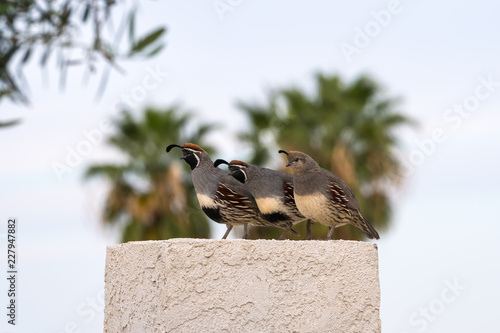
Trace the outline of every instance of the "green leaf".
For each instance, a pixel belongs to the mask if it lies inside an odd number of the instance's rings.
[[[98,176],[102,176],[110,178],[114,178],[118,177],[126,171],[128,167],[127,166],[119,165],[105,164],[102,164],[98,165],[94,165],[88,168],[84,176],[86,178],[92,178]]]
[[[0,122],[0,128],[3,128],[13,126],[18,124],[19,122],[20,124],[20,119],[15,119],[17,120],[13,120],[5,122]]]
[[[13,55],[17,52],[20,47],[20,46],[15,44],[5,53],[4,53],[0,59],[0,65],[2,65],[2,67],[7,67],[8,62],[9,62]]]
[[[40,63],[41,66],[45,66],[46,63],[50,55],[52,48],[50,44],[48,44],[42,56]]]
[[[136,43],[135,42],[129,54],[130,55],[137,53],[141,51],[145,48],[150,45],[158,39],[164,33],[166,29],[164,27],[160,28],[159,28],[141,39]]]
[[[135,8],[133,11],[132,9],[129,15],[129,39],[130,43],[133,43],[133,41],[135,38]]]
[[[165,46],[164,44],[161,44],[159,45],[153,49],[153,50],[146,54],[146,57],[152,57],[161,51]]]
[[[1,3],[0,6],[0,15],[4,15],[9,11],[10,7],[13,7],[12,4],[6,3]]]
[[[22,63],[24,64],[25,63],[29,60],[31,53],[31,47],[27,49],[22,59]]]
[[[90,3],[88,3],[85,8],[82,18],[82,22],[85,23],[87,21],[90,11],[91,7]]]
[[[68,25],[70,16],[71,16],[72,10],[69,6],[69,1],[65,3],[62,13],[60,14],[59,23],[61,27],[65,27]]]

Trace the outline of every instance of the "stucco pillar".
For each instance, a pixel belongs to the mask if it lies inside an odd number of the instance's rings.
[[[171,239],[163,241],[134,242],[109,246],[107,250],[105,284],[105,332],[345,332],[381,332],[381,323],[379,317],[380,292],[377,247],[372,243],[349,241],[303,241]]]

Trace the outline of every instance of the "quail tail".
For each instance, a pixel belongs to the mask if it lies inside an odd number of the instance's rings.
[[[364,228],[360,229],[368,238],[373,239],[380,239],[379,235],[378,233],[367,219],[363,217],[363,224],[367,227],[368,231]]]

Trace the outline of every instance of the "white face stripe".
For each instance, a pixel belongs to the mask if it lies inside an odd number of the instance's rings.
[[[199,164],[200,162],[200,159],[197,154],[194,153],[193,155],[197,160],[196,168]]]
[[[189,148],[182,148],[183,151],[188,151],[196,158],[197,162],[195,167],[197,167],[198,166],[200,162],[200,157],[199,159],[198,153],[200,153],[200,151]]]
[[[189,148],[182,148],[182,150],[186,150],[191,152],[194,153],[198,153],[201,151]]]
[[[242,165],[236,164],[230,164],[230,167],[236,167],[240,169],[245,169],[246,167]]]

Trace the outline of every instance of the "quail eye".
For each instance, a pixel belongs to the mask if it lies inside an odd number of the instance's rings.
[[[294,162],[298,162],[299,160],[299,158],[295,158],[294,161]]]

